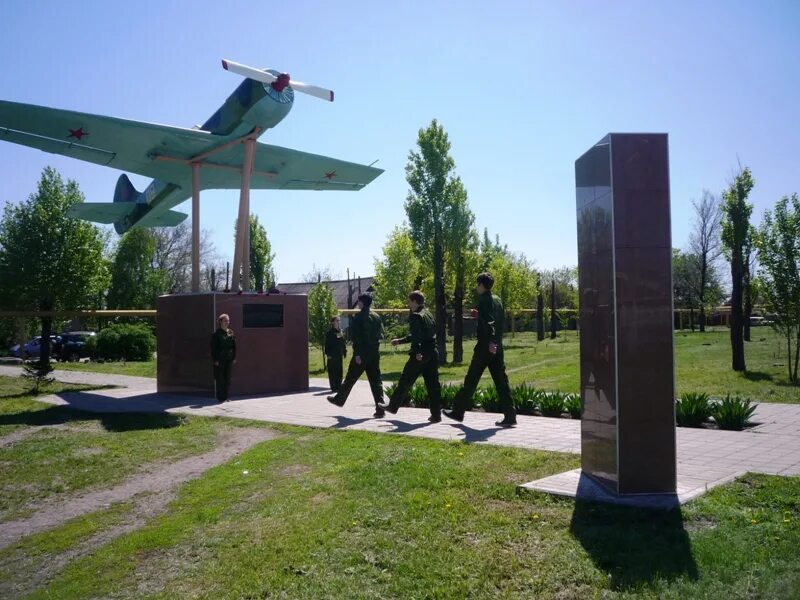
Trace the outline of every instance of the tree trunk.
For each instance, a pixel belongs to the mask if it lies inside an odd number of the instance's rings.
[[[465,290],[465,275],[463,261],[460,261],[457,270],[454,294],[453,351],[453,364],[461,364],[463,361],[463,309]]]
[[[705,314],[704,305],[701,301],[699,308],[699,328],[701,333],[706,331],[705,330],[706,319]]]
[[[556,312],[555,282],[553,279],[551,290],[551,316],[550,314],[551,326],[550,339],[556,339],[556,327],[557,329],[556,320],[557,319]]]
[[[544,306],[543,297],[540,291],[537,296],[537,340],[540,341],[544,340],[545,336],[544,321]]]
[[[743,326],[743,335],[744,341],[751,342],[750,322],[750,318],[752,314],[752,295],[750,289],[749,277],[746,275],[744,283],[744,303]]]
[[[39,362],[41,366],[49,365],[50,359],[50,337],[52,333],[52,317],[42,317],[41,322],[41,337]],[[43,300],[40,304],[40,310],[45,311],[52,310],[52,303],[47,300]]]
[[[707,256],[704,254],[701,258],[701,277],[699,295],[699,328],[701,333],[705,331],[705,307],[707,267]]]
[[[446,344],[447,318],[444,279],[444,254],[443,249],[440,243],[434,243],[434,257],[433,261],[436,310],[436,328],[437,346],[439,353],[439,364],[443,365],[447,363],[447,349]]]
[[[694,310],[693,306],[692,305],[690,308],[690,328],[693,333],[695,329]]]
[[[731,303],[730,328],[730,334],[732,353],[732,370],[742,372],[746,370],[743,336],[743,309],[742,304],[743,296],[742,291],[743,274],[741,248],[735,249],[731,262],[732,288]]]

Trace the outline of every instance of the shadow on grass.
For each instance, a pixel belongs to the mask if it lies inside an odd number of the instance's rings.
[[[59,425],[75,421],[89,421],[96,420],[100,422],[104,429],[111,432],[120,432],[140,430],[163,429],[174,427],[180,425],[183,419],[179,416],[167,413],[97,413],[80,411],[63,406],[53,406],[40,410],[30,410],[0,415],[0,425],[24,425],[33,427],[49,425]]]
[[[682,514],[679,507],[666,510],[657,510],[619,506],[588,500],[576,500],[570,528],[570,532],[583,546],[598,568],[606,572],[613,589],[624,590],[652,584],[660,578],[669,581],[680,578],[698,579],[698,569],[692,553],[689,537],[683,526]]]
[[[765,372],[759,371],[746,371],[741,375],[747,380],[756,382],[767,381],[772,382],[774,379],[773,375]]]

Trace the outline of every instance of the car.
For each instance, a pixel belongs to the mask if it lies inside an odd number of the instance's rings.
[[[90,342],[91,338],[95,337],[97,332],[89,331],[72,331],[60,334],[60,341],[53,355],[62,361],[76,362],[83,358],[90,358],[92,352]]]
[[[27,342],[20,349],[20,344],[15,345],[10,348],[9,351],[12,356],[25,359],[30,358],[35,358],[40,356],[41,346],[41,336],[37,336]],[[50,335],[51,347],[51,355],[55,355],[54,349],[57,347],[60,342],[60,337],[56,335]]]

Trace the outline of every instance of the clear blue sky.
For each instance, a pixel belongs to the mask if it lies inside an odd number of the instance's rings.
[[[333,105],[299,94],[290,116],[261,140],[367,164],[377,159],[386,172],[362,192],[254,192],[251,203],[273,240],[279,281],[295,280],[314,264],[368,275],[390,228],[404,220],[404,165],[419,128],[437,117],[449,132],[457,168],[466,185],[478,224],[544,268],[576,263],[574,160],[608,131],[666,132],[670,134],[673,246],[685,246],[692,216],[690,201],[706,188],[719,193],[740,161],[752,169],[757,184],[752,195],[756,219],[782,195],[800,191],[800,3],[796,0],[757,2],[438,2],[215,2],[196,0],[189,2],[16,2],[5,5],[0,23],[0,98],[10,100],[183,126],[204,122],[240,81],[220,68],[220,58],[287,71],[298,79],[335,89]],[[89,201],[110,201],[120,172],[0,142],[0,202],[19,201],[33,191],[42,168],[49,164],[79,182]],[[220,255],[230,258],[238,192],[204,192],[201,227],[212,230]],[[132,176],[136,188],[144,188],[147,180]]]

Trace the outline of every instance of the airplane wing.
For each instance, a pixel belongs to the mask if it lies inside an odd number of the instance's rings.
[[[382,169],[263,143],[257,143],[250,189],[334,190],[359,190],[371,182],[382,173]],[[209,158],[202,170],[202,187],[206,189],[239,189],[241,182],[240,174],[229,167],[241,167],[244,159],[244,145],[237,144]],[[214,164],[222,168],[213,168]]]
[[[174,127],[6,101],[0,101],[0,140],[19,144],[97,164],[171,182],[190,182],[190,173],[185,165],[151,160],[154,153],[186,158],[199,154],[219,141],[219,137],[204,131]]]
[[[172,210],[151,210],[135,223],[135,227],[172,227],[176,226],[185,220],[188,216],[188,214]]]
[[[76,218],[83,219],[99,223],[112,224],[130,214],[137,208],[137,204],[130,202],[98,202],[88,203],[82,202],[70,206],[69,216]]]

